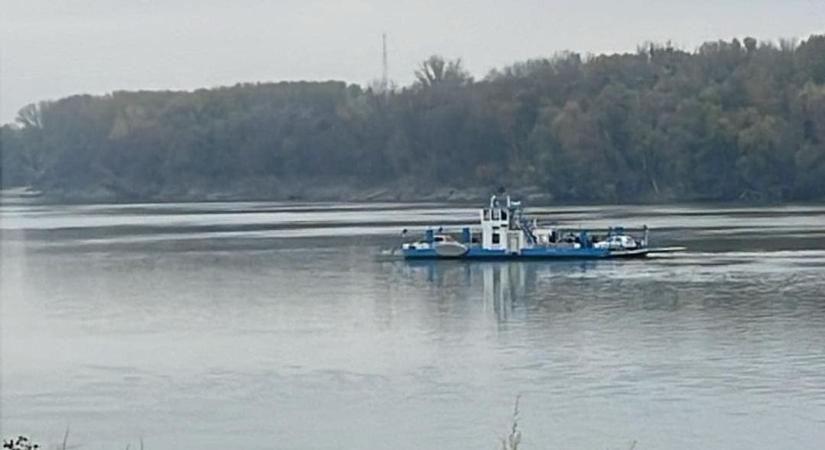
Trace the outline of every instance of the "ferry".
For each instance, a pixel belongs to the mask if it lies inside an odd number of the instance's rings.
[[[583,259],[638,258],[645,257],[653,253],[667,253],[685,249],[681,247],[653,248],[649,247],[649,229],[645,225],[641,230],[641,234],[632,235],[622,227],[613,227],[601,233],[583,230],[564,230],[548,226],[539,226],[536,219],[531,219],[524,214],[521,202],[514,201],[508,196],[503,200],[493,195],[488,206],[479,211],[480,226],[474,230],[469,227],[463,227],[457,237],[440,230],[427,229],[422,239],[404,243],[391,252],[408,260],[433,259],[494,260],[503,259],[531,260],[536,259]],[[406,237],[406,229],[402,234]]]

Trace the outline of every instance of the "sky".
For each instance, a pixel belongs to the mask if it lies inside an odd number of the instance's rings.
[[[814,33],[825,33],[825,0],[694,0],[690,1],[594,0],[413,0],[401,1],[362,0],[3,0],[0,6],[0,123],[12,122],[18,110],[29,103],[83,93],[102,94],[118,90],[161,89],[192,89],[248,82],[291,80],[343,80],[364,85],[381,77],[381,33],[388,33],[389,78],[402,86],[412,81],[416,64],[432,54],[461,59],[475,76],[529,58],[546,57],[567,49],[585,54],[632,52],[642,42],[672,42],[677,46],[692,51],[704,41],[752,36],[762,40],[804,38]]]

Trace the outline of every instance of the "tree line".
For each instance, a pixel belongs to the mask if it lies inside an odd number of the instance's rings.
[[[643,44],[634,53],[584,56],[568,52],[499,69],[476,81],[459,61],[433,56],[419,65],[413,85],[389,91],[338,82],[289,82],[245,84],[190,92],[168,91],[115,92],[104,96],[79,95],[23,107],[14,123],[0,128],[3,186],[28,186],[70,198],[79,192],[101,192],[122,199],[168,199],[206,192],[234,189],[264,197],[277,194],[272,186],[298,181],[350,184],[365,188],[406,184],[423,187],[482,188],[533,186],[557,200],[618,202],[718,200],[825,200],[825,35],[814,35],[803,41],[759,42],[754,39],[708,42],[691,52],[661,44]]]

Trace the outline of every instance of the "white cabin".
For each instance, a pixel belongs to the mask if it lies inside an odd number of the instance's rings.
[[[517,253],[522,249],[530,245],[519,223],[520,217],[520,203],[511,201],[510,197],[506,197],[506,204],[502,206],[497,198],[492,196],[489,207],[481,210],[480,217],[482,236],[481,247],[488,250],[502,250],[512,253]]]

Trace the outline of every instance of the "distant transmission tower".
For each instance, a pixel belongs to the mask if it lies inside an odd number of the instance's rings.
[[[389,89],[388,66],[387,43],[387,37],[386,33],[382,33],[382,71],[381,88],[383,93],[387,96]]]

